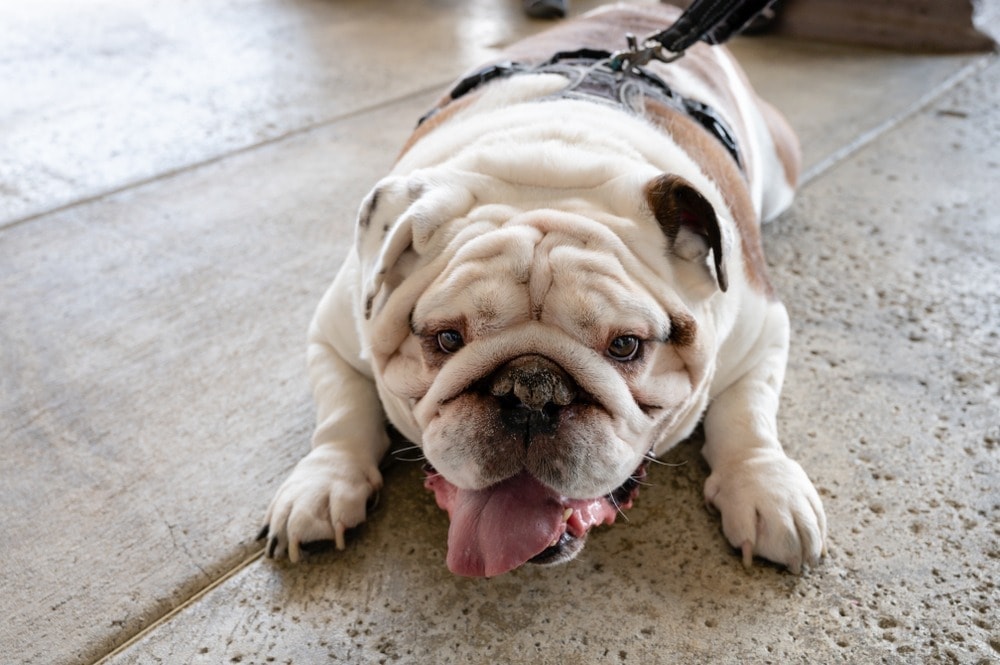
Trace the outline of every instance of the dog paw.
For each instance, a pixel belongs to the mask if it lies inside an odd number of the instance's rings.
[[[279,558],[285,555],[294,563],[300,559],[303,545],[318,541],[333,541],[338,549],[345,549],[345,531],[360,524],[365,520],[368,501],[382,485],[382,478],[377,466],[363,464],[350,455],[321,445],[300,461],[278,490],[269,507],[258,540],[267,539],[265,553],[270,558]]]
[[[786,456],[780,449],[756,452],[753,457],[713,469],[705,485],[705,503],[721,512],[723,533],[732,545],[742,551],[744,566],[750,566],[755,555],[786,566],[795,574],[801,573],[803,564],[815,565],[825,553],[826,517],[818,493],[800,465]]]

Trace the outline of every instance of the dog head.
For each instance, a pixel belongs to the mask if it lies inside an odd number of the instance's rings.
[[[615,178],[598,188],[525,191],[481,175],[427,172],[385,179],[368,197],[359,216],[358,249],[363,268],[363,314],[380,392],[390,414],[408,414],[396,426],[419,442],[431,468],[427,483],[451,517],[448,564],[455,573],[495,575],[529,561],[562,561],[578,553],[589,527],[613,521],[618,509],[630,502],[647,454],[659,440],[687,435],[705,403],[711,370],[712,328],[698,321],[703,304],[726,285],[724,237],[712,206],[689,182],[675,175]]]

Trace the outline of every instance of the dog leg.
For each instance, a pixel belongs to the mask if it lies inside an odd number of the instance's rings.
[[[277,492],[268,509],[261,537],[268,537],[266,553],[270,557],[288,556],[293,563],[299,561],[302,543],[327,540],[334,541],[338,549],[345,549],[344,532],[364,521],[368,500],[383,484],[378,466],[389,445],[383,413],[373,381],[358,370],[341,355],[339,349],[352,346],[353,330],[344,329],[343,321],[350,321],[350,307],[343,302],[347,290],[339,277],[322,300],[310,330],[308,354],[310,376],[317,408],[317,427],[314,433],[311,452],[299,462]]]
[[[751,356],[760,359],[713,400],[706,415],[704,455],[712,470],[704,488],[706,503],[720,511],[724,534],[732,545],[741,550],[745,566],[749,566],[756,555],[787,566],[792,572],[799,573],[804,562],[814,566],[825,552],[826,519],[818,493],[799,464],[787,457],[778,441],[776,417],[788,350],[788,317],[782,304],[771,303],[762,329]]]

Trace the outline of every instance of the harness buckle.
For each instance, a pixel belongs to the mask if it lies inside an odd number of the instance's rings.
[[[672,62],[682,57],[684,52],[673,52],[669,50],[661,43],[652,39],[645,40],[640,48],[636,34],[626,33],[627,49],[613,53],[608,60],[608,66],[614,71],[619,72],[628,71],[645,65],[654,60],[666,63]]]

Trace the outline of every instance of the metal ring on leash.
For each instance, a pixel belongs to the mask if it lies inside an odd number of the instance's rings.
[[[627,48],[612,54],[609,64],[616,71],[623,71],[642,66],[654,60],[661,62],[671,62],[683,56],[687,48],[700,40],[712,44],[721,44],[748,26],[754,18],[774,4],[777,0],[695,0],[669,28],[646,38],[640,43],[632,33],[626,35]]]

